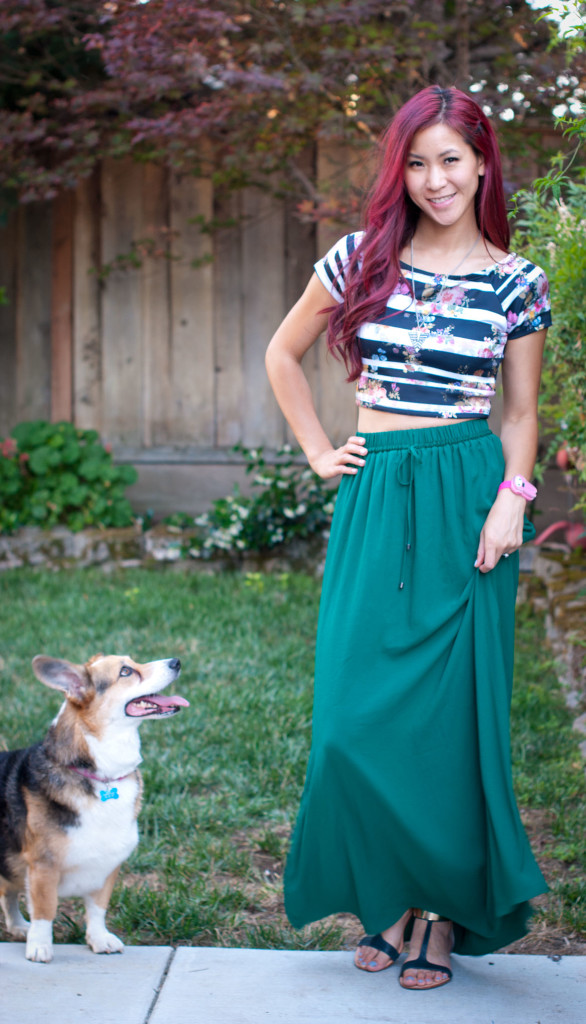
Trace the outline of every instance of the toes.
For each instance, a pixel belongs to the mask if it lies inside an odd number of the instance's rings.
[[[407,973],[401,976],[401,983],[403,987],[412,988],[423,988],[435,986],[449,980],[449,976],[442,972],[437,972],[433,973],[421,970],[414,973]]]
[[[391,963],[390,959],[378,951],[373,950],[368,947],[362,947],[361,951],[355,958],[355,965],[362,969],[371,972],[375,972],[383,969]]]

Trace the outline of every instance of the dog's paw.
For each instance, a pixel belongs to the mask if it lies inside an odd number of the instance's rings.
[[[26,953],[26,958],[32,962],[45,963],[50,963],[53,958],[52,946],[31,944],[27,940]]]
[[[86,932],[86,940],[90,948],[94,953],[103,954],[122,953],[124,949],[124,944],[117,936],[105,930],[90,932]]]
[[[52,932],[52,922],[41,920],[35,920],[31,922],[27,935],[25,956],[30,961],[42,963],[48,963],[52,961],[53,957]]]

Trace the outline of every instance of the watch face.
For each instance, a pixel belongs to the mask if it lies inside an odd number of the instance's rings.
[[[537,489],[521,475],[516,475],[513,479],[513,488],[514,492],[523,496],[530,501],[534,499],[537,493]]]

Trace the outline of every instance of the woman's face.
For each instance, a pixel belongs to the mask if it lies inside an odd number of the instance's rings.
[[[479,179],[484,173],[484,159],[463,138],[459,133],[445,124],[440,123],[418,131],[413,138],[405,169],[405,183],[409,196],[425,217],[440,226],[449,227],[463,220],[470,220],[471,226],[475,226],[474,199],[479,183]]]

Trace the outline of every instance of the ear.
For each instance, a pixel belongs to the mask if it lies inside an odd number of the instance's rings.
[[[477,171],[479,176],[484,176],[486,168],[485,161],[484,157],[478,152],[477,157],[478,164]]]
[[[75,665],[65,660],[57,659],[41,655],[37,655],[32,662],[33,670],[38,679],[49,687],[64,691],[67,697],[75,703],[83,703],[91,687],[91,682],[84,666]]]

